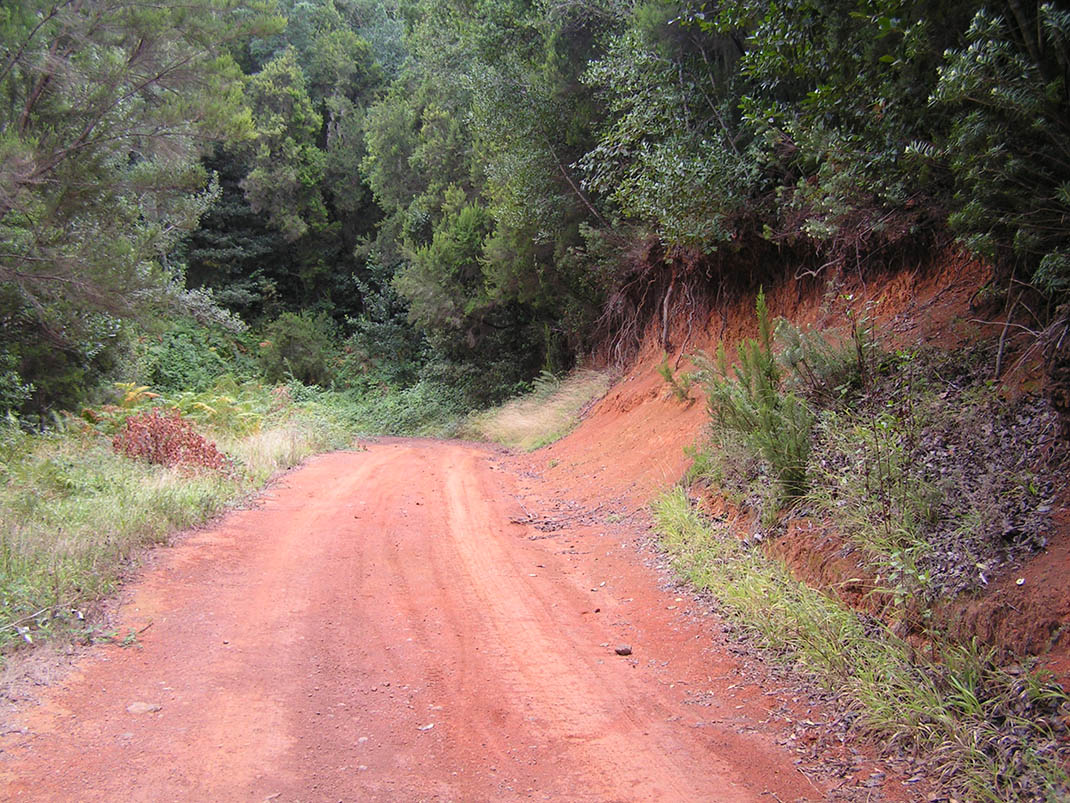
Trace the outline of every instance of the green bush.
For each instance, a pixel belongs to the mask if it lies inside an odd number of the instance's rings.
[[[32,396],[34,389],[33,383],[24,381],[17,369],[17,360],[10,353],[0,353],[0,414],[17,413]]]
[[[769,465],[783,495],[789,498],[801,495],[807,489],[806,468],[810,450],[810,435],[814,417],[804,401],[793,393],[780,390],[782,375],[773,352],[772,329],[764,294],[760,291],[756,303],[760,338],[747,340],[740,344],[737,363],[730,372],[723,344],[719,346],[716,360],[699,357],[699,380],[706,389],[708,410],[713,420],[715,433],[740,435],[746,444]]]
[[[244,378],[250,377],[255,372],[255,365],[248,353],[248,343],[231,333],[208,328],[189,320],[177,323],[162,334],[146,337],[137,371],[139,381],[162,393],[193,391],[200,392],[208,390],[224,375],[231,374]]]
[[[449,437],[456,435],[462,419],[471,409],[462,392],[453,386],[428,380],[422,380],[413,386],[401,389],[388,386],[346,395],[347,401],[344,413],[357,431],[369,434],[416,436]]]
[[[289,379],[295,379],[306,385],[330,386],[336,375],[340,358],[336,326],[330,317],[324,313],[304,311],[299,313],[285,312],[263,329],[259,353],[259,362],[266,378],[272,382],[283,382]]]
[[[850,335],[838,341],[832,340],[821,331],[802,330],[783,318],[776,325],[776,339],[781,347],[780,362],[789,372],[789,381],[806,399],[820,406],[830,406],[843,403],[865,389],[879,367],[880,353],[871,323],[867,317],[848,314],[851,326]]]
[[[1064,296],[1070,288],[1070,248],[1066,223],[1070,208],[1070,165],[1066,158],[1070,142],[1067,120],[1070,64],[1065,57],[1070,36],[1070,12],[1055,3],[1007,4],[1010,14],[1001,14],[988,7],[978,9],[965,33],[966,44],[948,51],[930,105],[955,116],[943,153],[955,180],[955,207],[948,221],[964,243],[975,252],[1027,277],[1046,292]]]

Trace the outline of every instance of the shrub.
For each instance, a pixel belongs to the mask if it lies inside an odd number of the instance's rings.
[[[213,443],[197,433],[190,422],[184,419],[177,410],[164,411],[159,408],[127,418],[121,430],[112,438],[112,446],[116,453],[136,459],[143,459],[150,463],[165,466],[182,466],[223,470],[229,467],[230,462],[216,447]]]
[[[656,369],[668,386],[673,398],[680,403],[687,403],[692,402],[691,391],[694,375],[688,372],[675,373],[669,363],[669,357],[667,353],[663,361]]]
[[[210,389],[225,373],[249,377],[255,370],[252,359],[244,354],[245,345],[232,333],[199,325],[190,320],[177,323],[163,333],[148,339],[143,347],[138,374],[139,380],[159,391],[166,393],[181,391],[204,391]]]
[[[800,329],[784,319],[777,322],[776,337],[782,348],[780,362],[790,373],[791,384],[807,399],[821,406],[831,406],[852,397],[866,388],[878,368],[881,355],[869,317],[855,315],[849,311],[847,315],[851,324],[849,336],[836,343],[819,331]]]
[[[299,313],[284,313],[265,327],[258,360],[266,377],[270,382],[283,382],[289,379],[295,379],[306,385],[329,386],[334,378],[340,356],[338,344],[335,339],[336,327],[331,318],[324,313],[315,314],[305,311]]]
[[[25,382],[16,370],[0,370],[0,414],[19,411],[22,407],[31,397],[35,388],[33,384]]]
[[[706,388],[707,404],[717,432],[742,435],[746,444],[768,463],[784,494],[789,497],[799,496],[806,490],[806,467],[810,450],[810,435],[814,417],[804,402],[793,393],[780,391],[781,373],[772,350],[772,330],[764,295],[759,293],[756,303],[760,337],[740,344],[738,362],[730,374],[723,344],[719,346],[716,361],[699,357],[700,380]]]

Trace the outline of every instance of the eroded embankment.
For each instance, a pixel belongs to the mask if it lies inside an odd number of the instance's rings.
[[[798,327],[843,331],[850,317],[868,316],[882,348],[891,351],[930,347],[953,351],[995,342],[1003,330],[1011,333],[1001,355],[1004,392],[1012,397],[1039,392],[1037,355],[1025,333],[999,326],[1000,316],[977,306],[991,274],[985,266],[953,254],[943,254],[930,264],[871,276],[843,275],[828,284],[809,277],[786,277],[766,289],[770,315],[785,318]],[[659,491],[681,479],[691,462],[684,450],[702,440],[709,417],[697,388],[689,404],[674,400],[658,369],[665,357],[662,321],[652,322],[639,357],[575,432],[563,441],[539,451],[530,463],[565,488],[576,471],[598,478],[605,495],[641,508]],[[1070,519],[1057,510],[1044,530],[1047,549],[1001,566],[994,573],[986,571],[984,589],[944,601],[936,613],[959,639],[973,639],[1019,655],[1038,655],[1065,686],[1070,680],[1070,589],[1060,580],[1070,568]],[[825,520],[783,519],[784,535],[765,547],[788,565],[800,580],[833,593],[855,607],[874,613],[882,604],[870,596],[877,579],[863,567],[840,533]],[[682,295],[677,298],[668,337],[676,350],[668,354],[669,364],[684,372],[692,368],[688,354],[704,350],[710,353],[723,341],[731,358],[738,343],[757,334],[753,295],[746,294],[719,305],[704,321],[691,319]],[[711,512],[731,518],[742,536],[755,529],[756,512],[711,497]],[[1042,444],[1019,444],[1026,450]]]

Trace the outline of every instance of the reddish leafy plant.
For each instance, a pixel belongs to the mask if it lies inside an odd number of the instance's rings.
[[[211,441],[196,432],[191,422],[183,418],[178,410],[154,408],[149,411],[132,416],[126,420],[119,432],[112,439],[113,450],[119,454],[136,459],[143,459],[151,463],[170,467],[175,466],[228,470],[232,467],[231,462]]]

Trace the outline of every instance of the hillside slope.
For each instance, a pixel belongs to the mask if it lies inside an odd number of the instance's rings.
[[[659,324],[649,326],[639,356],[570,436],[523,459],[529,468],[580,501],[617,499],[621,514],[644,508],[656,494],[681,480],[692,461],[684,450],[702,440],[710,418],[697,387],[691,392],[695,400],[685,405],[675,400],[657,369],[665,358]],[[797,326],[833,329],[844,326],[847,314],[870,316],[882,347],[890,350],[929,346],[952,349],[995,340],[1003,330],[998,316],[975,306],[990,275],[984,265],[949,252],[935,257],[929,265],[913,266],[871,277],[842,276],[830,285],[809,277],[786,277],[767,290],[770,315],[784,317]],[[1070,599],[1063,579],[1070,564],[1070,516],[1056,510],[1048,536],[1048,547],[1022,563],[1004,567],[981,594],[964,595],[946,602],[940,613],[964,640],[977,636],[982,642],[1023,655],[1039,655],[1064,686],[1070,681]],[[801,526],[786,525],[787,533],[771,549],[786,561],[798,578],[816,587],[837,588],[859,567],[841,555],[843,542],[830,528],[807,521]],[[684,371],[691,366],[688,355],[700,350],[712,353],[723,340],[731,356],[737,343],[756,334],[753,295],[741,294],[713,311],[688,333],[686,308],[673,311],[671,341],[688,344],[668,357]],[[1004,394],[1017,397],[1039,391],[1031,369],[1028,338],[1016,339],[1012,328],[1004,356]],[[732,515],[746,517],[746,511],[731,509]]]

